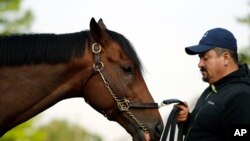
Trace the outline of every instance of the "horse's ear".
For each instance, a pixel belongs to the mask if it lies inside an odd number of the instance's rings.
[[[104,45],[107,41],[108,35],[104,30],[104,28],[103,30],[101,26],[100,28],[100,25],[96,22],[94,18],[92,18],[90,22],[90,32],[93,37],[96,41],[100,43],[104,43]]]
[[[102,19],[99,19],[98,24],[103,30],[106,30],[107,28]]]

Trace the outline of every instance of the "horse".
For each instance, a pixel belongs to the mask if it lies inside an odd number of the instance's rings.
[[[31,33],[6,35],[0,37],[0,137],[13,128],[44,111],[59,102],[66,99],[78,97],[83,98],[91,107],[105,116],[110,120],[119,123],[131,136],[133,141],[159,141],[163,127],[162,119],[158,110],[158,104],[154,100],[148,89],[143,76],[143,66],[135,50],[128,39],[121,34],[111,30],[107,29],[101,18],[97,23],[93,17],[90,22],[90,29],[78,32],[58,34],[50,33]]]

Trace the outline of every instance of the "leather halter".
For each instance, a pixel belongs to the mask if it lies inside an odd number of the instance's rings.
[[[92,46],[92,52],[94,55],[94,60],[93,69],[95,73],[99,73],[105,85],[105,86],[110,93],[117,105],[110,114],[106,114],[105,112],[101,111],[107,118],[111,120],[116,116],[122,112],[124,112],[128,114],[139,126],[142,129],[146,132],[149,132],[149,130],[144,123],[140,122],[134,115],[130,110],[131,109],[158,109],[159,107],[157,103],[148,103],[132,102],[129,100],[114,92],[115,88],[111,87],[112,82],[108,74],[104,69],[104,65],[100,60],[101,45],[98,43],[93,43]]]

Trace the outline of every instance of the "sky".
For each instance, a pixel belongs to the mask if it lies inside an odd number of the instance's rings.
[[[238,22],[237,18],[243,17],[250,13],[250,0],[150,0],[89,0],[23,0],[23,9],[31,9],[35,18],[31,30],[34,33],[57,33],[55,34],[76,32],[89,29],[89,22],[93,16],[96,20],[102,18],[108,29],[121,33],[130,40],[139,56],[146,70],[144,74],[144,78],[150,91],[156,102],[160,102],[165,99],[173,98],[177,98],[188,102],[191,106],[196,99],[208,85],[201,80],[201,75],[197,66],[199,60],[198,56],[190,56],[185,53],[184,48],[198,43],[202,36],[207,30],[218,27],[226,28],[232,32],[237,39],[239,50],[249,45],[250,29],[245,25]],[[103,137],[104,141],[128,141],[132,139],[121,126],[114,122],[111,122],[87,105],[83,99],[71,99],[60,102],[39,115],[41,123],[46,123],[54,119],[62,119],[81,126],[87,129],[91,132],[98,134]],[[167,115],[172,107],[163,107],[160,112],[165,121]]]

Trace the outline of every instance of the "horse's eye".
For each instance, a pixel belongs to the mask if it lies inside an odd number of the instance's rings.
[[[129,74],[133,74],[133,66],[129,65],[125,66],[122,66],[121,68],[124,73]]]

